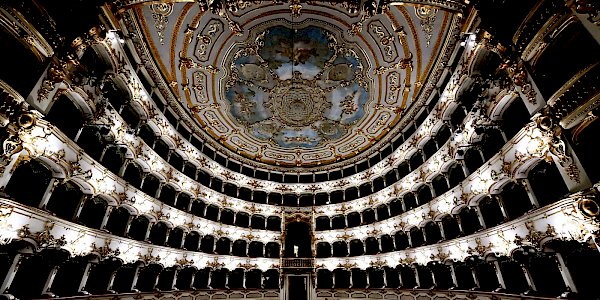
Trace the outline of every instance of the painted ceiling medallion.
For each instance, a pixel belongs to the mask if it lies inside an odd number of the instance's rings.
[[[134,40],[137,51],[157,88],[175,116],[206,147],[249,167],[281,172],[318,172],[342,168],[371,157],[396,138],[413,119],[435,91],[451,53],[447,50],[456,42],[461,19],[451,10],[438,9],[436,5],[411,4],[387,6],[379,14],[333,2],[294,2],[240,2],[236,9],[217,8],[208,9],[195,3],[173,2],[165,6],[140,5],[132,9],[126,26],[131,33],[145,37],[144,42]]]
[[[271,27],[259,33],[257,37],[251,34],[247,41],[225,61],[230,62],[231,73],[227,75],[226,87],[223,91],[230,105],[230,112],[235,119],[248,128],[253,136],[262,140],[267,140],[276,146],[287,148],[303,147],[308,148],[319,146],[326,141],[335,141],[349,132],[348,128],[364,116],[364,105],[368,100],[368,85],[363,79],[365,75],[362,60],[354,49],[347,48],[348,42],[341,46],[333,33],[326,29],[312,25],[301,28],[291,24]]]

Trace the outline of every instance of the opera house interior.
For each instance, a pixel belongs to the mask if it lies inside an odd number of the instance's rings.
[[[179,299],[324,300],[369,299],[404,300],[455,299],[600,299],[600,153],[595,151],[600,133],[600,2],[589,0],[1,0],[0,15],[0,299]]]

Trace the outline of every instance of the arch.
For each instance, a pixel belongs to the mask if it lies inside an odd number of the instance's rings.
[[[285,233],[284,237],[285,242],[284,247],[284,253],[285,257],[312,257],[312,240],[311,227],[308,223],[300,221],[295,221],[286,224],[285,229]]]
[[[184,243],[183,245],[184,249],[191,251],[198,251],[199,249],[200,242],[201,236],[197,231],[190,231],[185,237]]]
[[[135,240],[142,241],[146,240],[146,234],[150,229],[151,223],[150,219],[143,215],[137,215],[131,222],[129,229],[127,233],[128,236]]]
[[[281,248],[279,243],[277,242],[268,242],[265,247],[265,257],[268,258],[279,258],[280,256]]]
[[[378,254],[380,251],[380,247],[378,239],[376,237],[370,236],[371,237],[367,237],[365,241],[365,254],[370,255]]]
[[[182,248],[186,231],[186,229],[182,227],[176,227],[172,229],[171,229],[168,234],[168,238],[166,243],[169,247],[178,248]]]
[[[350,241],[349,246],[349,252],[348,256],[358,256],[363,255],[365,254],[365,250],[364,245],[362,241],[358,239],[354,239]]]
[[[330,244],[327,242],[318,242],[316,245],[316,258],[324,258],[331,257],[332,253],[332,249],[331,244]]]
[[[169,234],[170,230],[172,226],[168,226],[170,225],[165,222],[161,221],[154,223],[150,229],[150,234],[148,237],[148,239],[152,244],[162,246],[167,242],[167,237]]]
[[[76,138],[77,134],[84,124],[86,117],[86,110],[88,117],[92,115],[91,110],[84,101],[82,101],[81,97],[75,97],[76,93],[70,92],[67,89],[66,92],[61,94],[57,94],[47,109],[46,119],[52,124],[56,126],[64,134],[72,140]]]
[[[410,244],[408,235],[403,231],[399,231],[394,234],[394,239],[396,247],[395,249],[398,250],[403,250],[410,247]]]
[[[320,216],[315,219],[315,229],[318,231],[326,230],[330,230],[331,228],[330,218],[327,216]]]
[[[84,194],[79,187],[71,181],[66,181],[59,184],[54,188],[46,206],[47,209],[59,217],[66,220],[70,220],[74,219],[81,201],[83,201]]]
[[[262,242],[258,241],[251,241],[248,248],[248,256],[251,257],[264,257],[264,245]]]
[[[29,162],[24,162],[17,165],[4,191],[16,201],[36,208],[40,203],[51,181],[53,173],[45,164],[37,160],[32,160]]]
[[[247,242],[244,240],[240,239],[235,241],[232,246],[232,255],[242,257],[246,257],[247,255]]]
[[[200,245],[200,251],[201,251],[205,253],[212,253],[214,252],[214,248],[215,238],[211,235],[204,235],[206,236],[202,237]]]
[[[231,247],[232,244],[230,239],[226,237],[222,237],[217,240],[215,248],[215,252],[218,254],[223,255],[230,255]]]
[[[348,245],[346,241],[334,241],[332,245],[333,257],[345,257],[349,255],[349,250]]]
[[[114,206],[105,199],[106,198],[98,195],[86,200],[81,210],[81,212],[77,221],[83,224],[87,227],[91,228],[100,229],[106,212],[110,206]]]

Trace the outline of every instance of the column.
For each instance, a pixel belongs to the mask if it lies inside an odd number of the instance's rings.
[[[130,158],[126,158],[124,162],[120,168],[118,172],[118,176],[122,178],[123,177],[125,172],[127,168],[127,167],[131,161],[131,159]]]
[[[145,173],[140,176],[142,177],[140,183],[139,187],[140,185],[140,191],[141,189],[144,185],[145,180],[148,174],[149,173]]]
[[[402,288],[406,288],[403,281],[402,275],[402,271],[400,270],[398,270],[398,272],[399,286]]]
[[[496,200],[499,206],[501,212],[505,221],[509,220],[509,217],[505,207],[504,203],[502,199],[499,195],[491,195],[492,199]]]
[[[207,287],[208,289],[212,289],[211,285],[212,277],[212,269],[209,269],[208,274]]]
[[[264,283],[264,274],[265,273],[261,272],[260,281],[260,286],[263,290],[265,286]]]
[[[194,286],[196,276],[197,272],[197,271],[194,267],[194,272],[192,272],[191,279],[189,287],[189,289],[193,290],[195,289]]]
[[[170,234],[172,229],[168,228],[167,227],[167,231],[165,235],[165,241],[164,245],[168,245],[168,242]]]
[[[528,179],[524,178],[519,180],[519,184],[520,182],[524,188],[525,189],[528,196],[533,207],[533,208],[537,208],[540,207],[539,203],[536,196],[534,194]]]
[[[440,230],[440,233],[442,240],[446,240],[446,237],[444,229],[443,222],[441,221],[437,222],[436,223]]]
[[[534,283],[533,279],[529,271],[527,266],[524,264],[520,264],[525,276],[527,283],[529,287],[529,290],[534,291],[536,291],[537,290]]]
[[[464,232],[463,227],[460,216],[458,215],[456,215],[455,218],[456,219],[459,230],[461,236],[464,236]]]
[[[72,217],[72,220],[76,222],[77,221],[79,220],[79,217],[81,213],[82,209],[87,201],[88,200],[90,199],[91,195],[87,194],[83,194],[81,197],[76,209]]]
[[[352,288],[353,286],[353,280],[352,271],[350,270],[346,270],[349,271],[350,275],[349,280],[350,278],[349,283],[350,283],[349,288]]]
[[[87,283],[88,278],[91,271],[92,264],[93,263],[88,261],[84,269],[83,275],[79,284],[78,289],[77,291],[81,293],[82,292],[83,292]]]
[[[453,263],[449,265],[450,269],[451,276],[453,285],[454,288],[458,288],[458,282],[457,280],[455,267],[454,263]]]
[[[155,223],[149,222],[147,228],[143,241],[147,241],[149,237],[151,230],[151,229],[154,224]]]
[[[348,228],[348,224],[347,215],[345,214],[343,215],[344,219],[344,228]]]
[[[479,289],[481,287],[480,284],[475,268],[475,266],[471,266],[473,267],[470,267],[471,273],[474,281],[475,287],[475,288]]]
[[[139,276],[140,269],[140,265],[138,264],[136,264],[135,267],[133,279],[131,285],[130,291],[134,291],[135,287],[136,287]],[[114,276],[113,279],[114,281]]]
[[[466,166],[466,163],[465,165],[464,160],[460,160],[459,162],[462,168],[466,178],[467,177],[470,175],[470,172]]]
[[[8,293],[8,291],[22,261],[22,254],[18,253],[13,257],[13,258],[10,266],[5,277],[0,286],[0,294],[4,294]]]
[[[242,288],[244,288],[245,290],[246,286],[247,273],[244,269],[242,279],[243,279],[242,284]]]
[[[157,273],[152,287],[152,290],[156,290],[157,288],[158,283],[160,278],[160,274],[163,272],[164,272],[165,269],[161,270],[158,274]]]
[[[367,289],[370,288],[370,275],[369,277],[370,273],[369,272],[365,270],[366,278],[366,287]]]
[[[494,260],[493,262],[494,270],[495,268],[497,278],[500,285],[500,287],[502,290],[506,290],[506,284],[503,275],[501,271],[500,264],[498,260]]]
[[[179,196],[182,193],[180,192],[175,192],[174,201],[172,206],[175,207],[176,207]]]
[[[113,206],[107,206],[105,213],[105,214],[100,225],[99,229],[105,229],[106,226],[111,213],[114,208]]]
[[[421,286],[418,270],[417,266],[414,264],[410,266],[412,267],[410,268],[412,268],[415,275],[415,277],[416,285],[420,288]]]
[[[229,281],[229,272],[226,272],[225,275],[225,285],[224,285],[226,289],[229,289],[229,285],[228,287]]]
[[[50,290],[56,275],[59,267],[58,266],[54,266],[50,271],[46,281],[42,290],[42,295],[46,295],[54,297],[52,292]]]
[[[406,205],[403,198],[402,200],[401,198],[400,202],[402,207],[403,212],[406,212],[407,210]]]
[[[174,271],[173,278],[172,282],[170,286],[170,290],[177,290],[177,288],[175,286],[177,281],[179,270],[178,268],[174,268]]]
[[[48,202],[51,196],[53,191],[60,182],[57,178],[51,178],[51,179],[38,206],[39,208],[44,209],[45,209]]]
[[[332,288],[336,288],[336,278],[335,273],[334,271],[330,272],[332,273]]]
[[[163,182],[159,183],[157,190],[154,196],[154,198],[159,199],[163,186],[164,188],[165,183],[161,183]]]
[[[556,261],[557,261],[560,272],[566,287],[572,292],[577,293],[578,291],[576,287],[575,283],[570,273],[570,272],[565,263],[564,258],[562,254],[558,252],[555,252]]]
[[[111,273],[106,290],[107,291],[111,291],[113,287],[115,276],[116,278],[117,270],[119,269],[115,270]]]
[[[478,218],[480,222],[483,229],[487,228],[485,224],[485,223],[481,210],[479,206],[475,206],[474,208],[475,208],[477,215]]]
[[[437,283],[435,275],[435,272],[431,269],[429,267],[425,267],[425,268],[430,271],[428,272],[430,273],[432,278],[433,286],[436,287],[438,286]]]
[[[184,231],[182,234],[182,237],[180,243],[178,247],[179,249],[183,249],[184,243],[186,238],[189,233],[188,233]]]
[[[101,162],[102,162],[104,157],[106,153],[106,152],[110,146],[111,145],[104,147],[102,151],[98,161]]]

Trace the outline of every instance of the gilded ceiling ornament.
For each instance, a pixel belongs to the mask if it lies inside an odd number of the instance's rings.
[[[368,27],[369,27],[369,33],[374,37],[379,38],[378,42],[382,45],[384,57],[386,61],[392,61],[397,55],[395,43],[395,36],[391,35],[379,20],[377,20],[370,23]]]
[[[173,11],[173,3],[168,3],[162,2],[164,3],[157,3],[151,4],[150,8],[152,12],[152,16],[155,22],[154,25],[161,45],[164,45],[164,38],[165,40],[164,30],[166,29],[168,22],[168,17]]]
[[[415,9],[416,16],[420,19],[420,24],[425,36],[426,43],[426,47],[429,47],[433,34],[435,22],[436,20],[436,16],[438,9],[433,7],[427,6],[416,6]]]
[[[301,14],[302,5],[300,4],[300,0],[291,0],[290,7],[289,5],[291,12],[291,16],[292,18],[297,17],[299,17]]]

